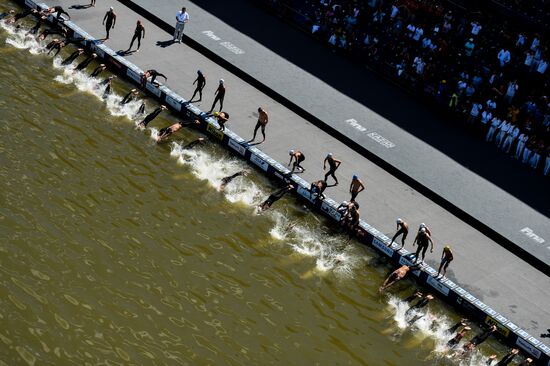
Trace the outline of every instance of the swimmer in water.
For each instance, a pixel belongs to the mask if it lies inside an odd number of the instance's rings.
[[[209,141],[202,137],[199,138],[189,143],[182,148],[185,149],[191,149],[197,145],[201,144],[202,145],[206,144]]]
[[[247,172],[244,170],[243,170],[233,174],[233,175],[222,178],[219,190],[222,192],[224,191],[226,186],[235,178],[239,176],[246,176]]]
[[[512,361],[519,353],[519,349],[513,348],[513,349],[509,351],[506,355],[503,356],[501,360],[496,363],[491,362],[489,365],[500,366],[504,366],[509,365]]]
[[[401,280],[412,270],[414,271],[414,270],[418,268],[418,266],[412,266],[410,267],[406,265],[403,265],[397,269],[390,274],[379,289],[379,292],[382,292],[397,282]]]
[[[100,64],[99,66],[95,68],[93,72],[92,72],[90,76],[92,77],[96,77],[98,76],[107,68],[105,64]]]
[[[132,101],[139,95],[139,91],[138,90],[134,88],[129,91],[120,102],[120,103],[118,104],[123,105],[127,104]]]
[[[271,207],[273,203],[274,203],[280,199],[287,193],[294,189],[293,185],[292,184],[288,184],[288,185],[272,193],[259,207],[261,211],[265,211]]]
[[[75,70],[82,70],[86,68],[96,57],[97,59],[97,54],[95,53],[93,53],[83,61],[76,66]]]
[[[289,222],[283,231],[285,234],[291,231],[297,224],[297,222],[296,221],[293,221]]]
[[[49,28],[47,29],[46,29],[37,36],[38,41],[39,40],[43,40],[49,35],[59,35],[63,37],[67,38],[67,30],[64,28]]]
[[[201,123],[197,120],[193,120],[195,121],[181,121],[174,124],[170,126],[166,127],[160,129],[157,136],[156,141],[158,143],[162,140],[167,138],[171,135],[179,130],[183,127],[187,127],[192,125],[193,124],[199,124]]]
[[[84,53],[84,49],[83,48],[79,48],[75,51],[68,57],[64,60],[63,60],[61,64],[64,65],[68,65],[72,63],[75,59],[83,53]]]
[[[106,87],[102,96],[103,99],[107,98],[112,92],[112,82],[115,77],[116,79],[116,76],[110,76],[101,83],[101,85],[106,85]]]
[[[434,299],[433,295],[429,294],[425,295],[427,296],[421,297],[419,298],[417,302],[413,305],[410,306],[405,313],[405,318],[411,318],[407,321],[410,325],[414,324],[417,320],[421,319],[426,314],[418,314],[418,311],[428,305],[430,301]],[[416,315],[412,312],[417,312],[417,314]]]
[[[47,54],[50,55],[50,53],[56,50],[55,55],[54,53],[53,57],[57,56],[62,48],[66,46],[65,42],[58,39],[54,39],[46,45],[46,49],[48,50]]]
[[[39,17],[35,25],[31,28],[29,30],[26,34],[27,35],[33,34],[33,35],[38,33],[38,31],[46,18],[45,16],[40,16],[42,17]]]
[[[143,121],[138,124],[137,128],[142,129],[142,130],[146,128],[148,124],[158,116],[162,111],[167,109],[167,107],[163,105],[161,105],[161,106],[157,108],[152,112],[147,115]]]
[[[163,74],[159,73],[157,70],[152,69],[145,71],[143,75],[141,77],[141,85],[144,89],[148,78],[151,77],[150,83],[158,86],[158,82],[157,84],[155,84],[155,81],[157,77],[161,77],[165,79],[165,83],[167,81],[167,77]]]
[[[138,111],[135,113],[134,117],[140,116],[145,114],[145,104],[146,103],[142,102],[139,108],[138,107]]]
[[[8,17],[13,15],[14,13],[15,15],[15,11],[14,10],[10,10],[7,12],[0,13],[0,20],[2,20],[6,18],[8,18],[7,20],[9,21],[10,19]]]
[[[467,326],[467,320],[466,318],[462,318],[461,320],[447,330],[448,333],[453,334],[461,327]]]
[[[492,325],[488,330],[477,335],[469,342],[471,343],[477,347],[488,339],[490,335],[491,335],[498,330],[497,326],[496,325]]]
[[[405,240],[408,234],[408,230],[409,228],[408,223],[407,223],[399,217],[396,221],[397,227],[397,231],[391,241],[388,245],[389,246],[400,236],[398,235],[403,235],[401,239],[401,245],[400,249],[404,247],[405,243]]]
[[[455,348],[460,342],[467,332],[471,330],[472,329],[468,326],[464,326],[456,335],[447,342],[447,345],[451,350]]]
[[[11,24],[12,24],[32,14],[38,14],[39,12],[35,9],[28,9],[21,12],[17,13],[11,18],[6,21],[6,23]],[[9,14],[12,14],[13,11],[10,11]]]

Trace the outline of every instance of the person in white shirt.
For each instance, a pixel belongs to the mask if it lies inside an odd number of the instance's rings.
[[[505,120],[504,120],[502,124],[499,127],[495,142],[499,148],[500,146],[501,148],[503,141],[504,143],[504,138],[508,132],[511,126],[511,123],[510,123]]]
[[[544,170],[544,174],[546,177],[550,171],[550,148],[547,148],[547,153],[545,166]]]
[[[525,144],[528,139],[528,135],[526,133],[522,133],[519,137],[518,140],[518,144],[517,144],[515,157],[516,159],[520,159],[522,155]]]
[[[539,145],[534,147],[532,151],[533,153],[530,159],[529,160],[529,165],[532,167],[530,168],[536,169],[538,166],[540,159],[540,153],[542,149],[542,145],[540,143]]]
[[[183,7],[182,10],[177,12],[176,15],[176,22],[174,35],[172,39],[176,42],[181,43],[183,35],[183,33],[185,25],[189,20],[189,15],[186,11],[186,7]]]
[[[530,48],[533,51],[537,50],[540,43],[540,41],[538,37],[538,35],[535,35]]]
[[[473,124],[475,122],[479,115],[482,108],[483,108],[482,104],[474,102],[473,104],[472,102],[472,107],[470,111],[470,115],[468,121],[468,122]]]
[[[471,30],[471,34],[477,36],[482,28],[482,26],[477,22],[472,22],[471,24],[472,28]]]
[[[494,134],[496,130],[500,126],[502,122],[501,121],[498,117],[494,117],[492,120],[491,125],[488,132],[486,136],[486,141],[488,142],[492,142]]]
[[[496,102],[490,99],[488,101],[487,99],[486,106],[487,104],[487,109],[491,111],[495,110],[497,105]]]
[[[511,56],[509,51],[505,48],[504,48],[499,51],[498,56],[497,56],[500,62],[500,66],[503,67],[510,62]]]
[[[413,39],[418,42],[420,40],[424,33],[423,29],[419,27],[417,27],[414,34]]]
[[[392,20],[396,17],[399,12],[399,10],[398,8],[394,3],[391,8],[391,10],[390,19]]]
[[[521,33],[519,33],[518,36],[516,43],[516,47],[518,47],[519,48],[524,46],[526,39],[525,35]]]
[[[419,57],[415,57],[415,58],[413,61],[413,67],[415,67],[416,72],[418,75],[422,75],[424,70],[425,62]]]
[[[511,126],[506,137],[505,138],[504,144],[502,146],[502,150],[507,152],[505,153],[510,153],[511,148],[515,140],[518,136],[520,131],[518,127],[513,125],[511,125]]]
[[[481,113],[481,125],[480,127],[483,133],[488,130],[489,120],[490,122],[493,116],[491,112],[486,110]]]
[[[425,37],[422,42],[422,48],[431,48],[432,44],[432,41],[427,37]]]
[[[528,71],[532,71],[531,69],[533,65],[534,60],[534,56],[532,52],[528,51],[525,52],[526,56],[525,59],[524,64],[527,70]]]
[[[538,64],[536,71],[542,75],[543,74],[544,74],[547,68],[548,64],[544,59],[541,59],[539,63]]]
[[[511,104],[511,103],[516,91],[518,90],[518,87],[517,80],[514,80],[508,83],[508,85],[507,90],[503,99],[506,104]]]
[[[406,29],[407,29],[407,35],[411,38],[412,38],[416,30],[416,28],[412,23],[408,25]]]
[[[534,143],[534,136],[532,136],[528,138],[524,147],[523,154],[522,162],[525,164],[528,162],[531,155],[531,147]]]

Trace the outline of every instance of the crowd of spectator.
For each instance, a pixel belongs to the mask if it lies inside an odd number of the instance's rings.
[[[437,103],[464,118],[488,143],[494,144],[506,154],[547,175],[550,169],[550,103],[548,96],[550,82],[546,39],[536,32],[519,29],[500,19],[485,16],[481,13],[470,13],[464,10],[447,8],[444,2],[432,0],[397,0],[380,4],[375,0],[366,1],[352,0],[292,0],[288,5],[304,15],[310,32],[334,50],[350,54],[356,59],[390,75],[399,82],[422,92]],[[290,20],[297,21],[293,15]]]

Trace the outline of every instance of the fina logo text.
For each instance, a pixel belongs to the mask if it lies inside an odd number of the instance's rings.
[[[521,228],[520,232],[525,234],[528,237],[540,244],[542,244],[546,241],[541,237],[540,237],[534,233],[532,229],[528,227],[526,227],[522,229]]]

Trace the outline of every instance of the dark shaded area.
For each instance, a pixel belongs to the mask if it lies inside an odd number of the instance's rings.
[[[334,53],[311,37],[256,6],[255,2],[247,0],[236,0],[229,2],[218,0],[194,0],[196,4],[284,58],[322,80],[349,97],[359,102],[410,133],[501,188],[546,216],[550,218],[550,205],[547,196],[547,188],[548,180],[528,167],[512,159],[467,129],[465,123],[452,117],[449,113],[437,110],[437,106],[412,95],[362,66],[337,53]]]
[[[158,46],[164,48],[169,46],[175,43],[175,42],[172,38],[171,40],[163,41],[157,41],[156,44]]]
[[[93,5],[89,4],[84,5],[80,5],[76,4],[78,5],[73,5],[69,6],[69,9],[83,10],[84,9],[90,8]]]

